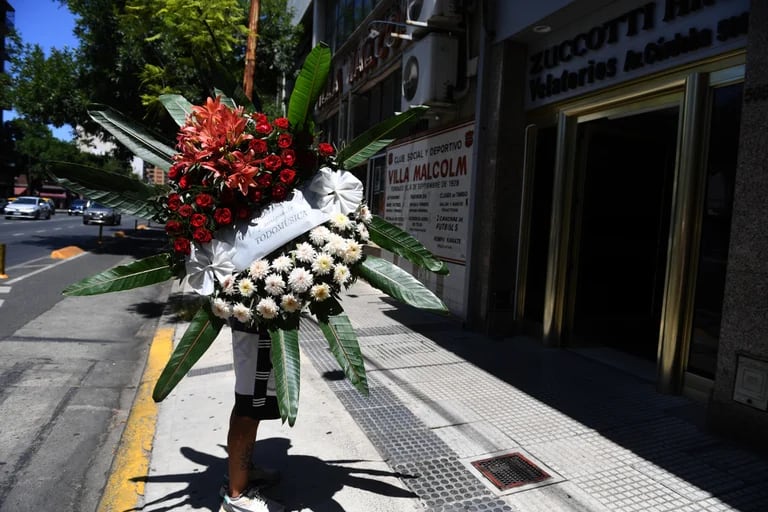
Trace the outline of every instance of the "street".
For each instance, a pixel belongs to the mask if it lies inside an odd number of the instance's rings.
[[[104,227],[102,242],[98,242],[99,226],[84,226],[80,217],[70,217],[60,212],[50,220],[32,221],[0,220],[0,243],[6,244],[6,279],[0,281],[0,474],[0,512],[36,510],[95,511],[145,363],[146,353],[167,296],[170,282],[120,293],[87,297],[64,297],[60,292],[67,285],[116,265],[160,251],[165,238],[160,230],[134,230],[134,218],[123,217],[124,239],[113,236],[121,227]],[[88,251],[68,259],[51,259],[51,250],[74,245]]]

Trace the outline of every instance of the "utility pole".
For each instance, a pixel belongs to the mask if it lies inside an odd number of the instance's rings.
[[[258,28],[258,22],[260,6],[259,0],[250,0],[249,21],[248,25],[249,31],[247,39],[243,85],[244,92],[247,97],[252,100],[253,86],[253,78],[255,73],[256,63],[256,51]]]

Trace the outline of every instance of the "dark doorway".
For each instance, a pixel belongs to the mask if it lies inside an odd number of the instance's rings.
[[[571,343],[575,345],[606,345],[650,359],[656,360],[666,269],[666,263],[679,117],[679,108],[672,107],[620,117],[606,117],[580,124],[578,129],[577,180],[575,203],[574,249],[571,270]]]

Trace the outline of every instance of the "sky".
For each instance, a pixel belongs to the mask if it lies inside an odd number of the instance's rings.
[[[75,22],[74,17],[66,7],[56,0],[9,0],[10,5],[15,9],[14,20],[16,30],[25,44],[39,44],[48,55],[51,48],[61,49],[66,46],[73,48],[79,44],[73,33]],[[65,140],[72,140],[71,127],[66,126],[60,129],[52,128],[55,137]],[[16,116],[14,111],[4,114],[4,119],[10,119]]]

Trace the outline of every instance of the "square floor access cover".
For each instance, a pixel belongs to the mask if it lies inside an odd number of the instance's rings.
[[[482,460],[470,462],[474,467],[500,490],[505,490],[528,484],[541,482],[550,478],[550,475],[541,469],[528,459],[519,453],[509,453]]]

